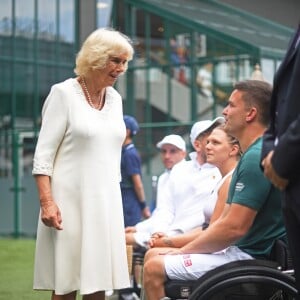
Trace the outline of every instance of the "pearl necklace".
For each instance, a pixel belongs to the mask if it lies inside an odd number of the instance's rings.
[[[87,97],[88,102],[91,107],[95,109],[100,110],[100,107],[101,109],[103,102],[103,98],[105,97],[101,97],[101,98],[99,102],[98,106],[95,106],[93,102],[92,101],[91,97],[87,88],[85,80],[83,76],[81,78],[82,85]]]

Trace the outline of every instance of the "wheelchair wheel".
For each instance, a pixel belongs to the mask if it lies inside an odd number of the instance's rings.
[[[232,263],[226,265],[215,269],[199,279],[199,284],[195,286],[194,290],[189,299],[192,300],[254,300],[265,300],[270,299],[274,300],[279,299],[289,300],[296,299],[297,291],[294,277],[290,276],[275,268],[268,266],[263,263],[260,265],[255,261],[245,261],[232,267]]]

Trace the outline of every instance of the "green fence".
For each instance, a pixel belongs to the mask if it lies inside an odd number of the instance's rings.
[[[39,212],[39,203],[37,191],[32,173],[32,166],[34,151],[38,133],[32,130],[18,129],[19,130],[2,129],[0,132],[0,236],[12,236],[17,238],[25,236],[35,236]],[[191,123],[179,124],[177,122],[140,124],[141,128],[139,133],[135,139],[135,143],[141,155],[143,163],[142,170],[143,181],[148,203],[150,206],[155,196],[155,181],[152,180],[162,173],[164,168],[160,159],[159,153],[155,146],[162,136],[171,133],[177,133],[183,136],[188,143],[189,138],[188,135]],[[153,138],[150,143],[145,141],[149,139],[149,131],[151,131]]]
[[[0,133],[0,192],[0,235],[11,235],[15,237],[26,236],[31,236],[35,235],[36,225],[39,208],[38,200],[33,178],[31,175],[32,165],[32,160],[36,137],[34,132],[26,130],[2,130]]]

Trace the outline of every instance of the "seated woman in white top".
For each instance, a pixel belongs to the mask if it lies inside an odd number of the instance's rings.
[[[198,236],[201,231],[205,229],[208,224],[213,222],[221,215],[226,201],[232,174],[238,162],[241,155],[241,150],[237,139],[227,134],[224,130],[224,125],[220,125],[214,129],[207,139],[206,151],[207,161],[208,162],[218,167],[222,177],[218,184],[212,192],[212,197],[206,201],[204,208],[205,220],[205,225],[194,229],[186,233],[174,236],[167,236],[162,233],[155,233],[149,243],[149,247],[181,247],[195,238],[193,237]]]

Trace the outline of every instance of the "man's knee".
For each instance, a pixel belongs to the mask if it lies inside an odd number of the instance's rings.
[[[164,262],[162,258],[162,257],[155,256],[150,259],[147,260],[144,264],[144,277],[150,279],[148,278],[153,278],[159,280],[163,279],[164,277]]]
[[[153,253],[152,249],[148,249],[145,254],[144,258],[144,262],[147,262],[152,256],[153,258],[153,254],[152,251]]]
[[[148,249],[145,255],[145,261],[146,261],[156,256],[158,256],[161,251],[161,249],[157,248],[152,248]]]

